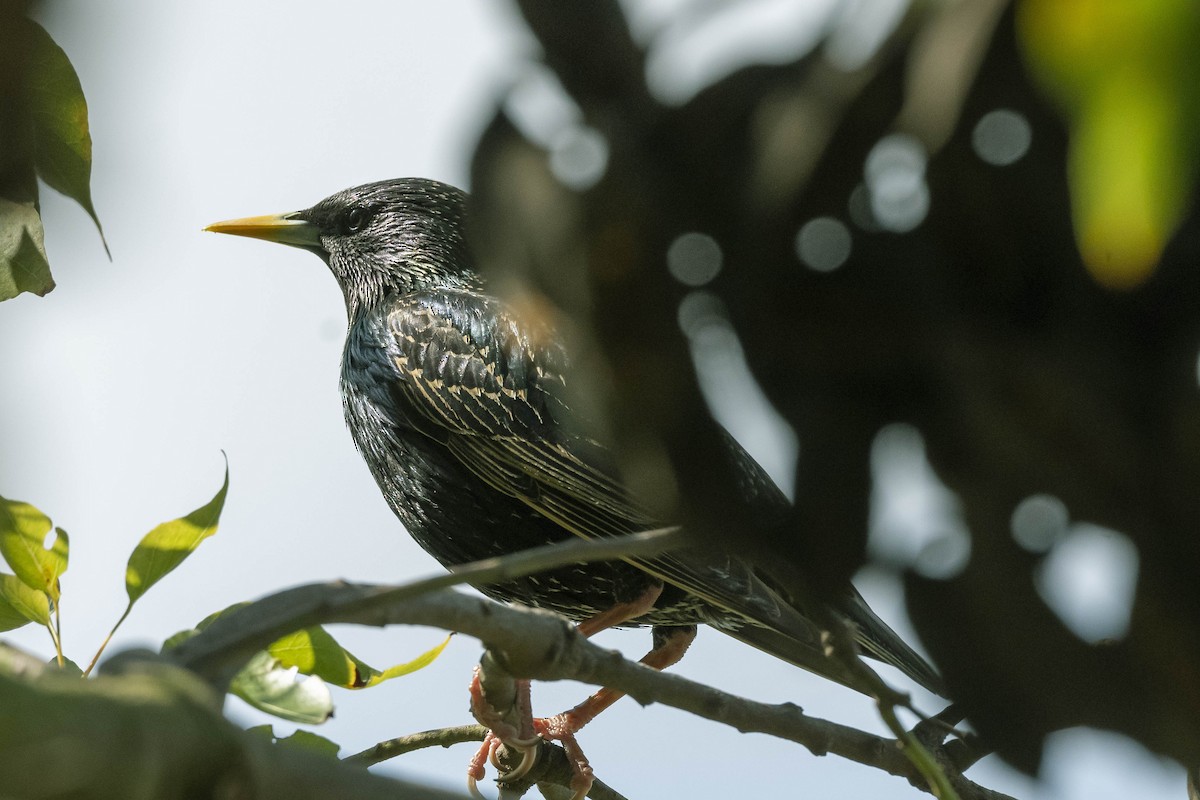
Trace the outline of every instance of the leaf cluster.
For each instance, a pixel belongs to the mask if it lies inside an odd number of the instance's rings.
[[[104,238],[91,196],[92,143],[88,121],[88,110],[81,83],[67,55],[41,26],[23,14],[22,3],[5,0],[0,3],[0,302],[27,291],[42,297],[54,288],[44,243],[44,233],[40,213],[38,180],[76,201],[89,214]]]

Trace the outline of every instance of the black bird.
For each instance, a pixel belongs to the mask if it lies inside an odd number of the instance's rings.
[[[349,323],[342,362],[341,385],[346,420],[355,442],[392,510],[422,547],[447,567],[577,537],[593,539],[662,527],[625,491],[604,447],[585,437],[564,398],[569,358],[551,330],[525,319],[486,291],[465,238],[466,195],[454,187],[424,179],[408,178],[368,184],[339,192],[300,212],[215,223],[208,230],[270,240],[311,250],[326,262],[343,290]],[[854,679],[822,650],[820,631],[782,590],[761,580],[750,566],[735,558],[675,552],[634,563],[615,561],[566,567],[503,584],[477,587],[490,597],[555,610],[580,623],[586,633],[620,623],[653,626],[660,668],[679,658],[702,622],[804,668],[854,687]],[[938,675],[873,613],[849,585],[838,610],[853,627],[866,654],[893,665],[930,690],[943,693]],[[761,468],[729,439],[753,502],[782,509],[788,502]]]

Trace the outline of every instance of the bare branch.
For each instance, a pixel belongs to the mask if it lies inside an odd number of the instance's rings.
[[[465,742],[482,741],[488,730],[480,725],[466,725],[425,731],[384,741],[342,760],[347,763],[370,766],[407,753],[430,747],[448,747]],[[545,795],[545,784],[567,790],[567,797],[572,793],[568,789],[571,776],[570,767],[565,754],[560,746],[549,742],[543,742],[543,752],[531,775]],[[601,781],[596,780],[589,795],[594,800],[624,800],[623,796]]]
[[[438,746],[445,748],[465,742],[482,741],[487,732],[486,728],[478,724],[435,729],[398,737],[377,743],[371,747],[342,759],[346,763],[371,766],[401,755],[418,750]]]
[[[398,601],[462,584],[483,585],[511,580],[559,566],[625,558],[648,557],[676,548],[686,542],[678,526],[636,533],[604,540],[571,540],[458,566],[451,574],[441,574],[406,584],[382,589],[387,598],[376,598],[373,603]],[[247,649],[234,650],[237,636],[228,622],[216,626],[217,631],[231,635],[230,647],[222,647],[209,629],[204,639],[220,662],[233,670],[223,672],[202,668],[203,657],[195,654],[193,668],[223,689],[236,672],[253,654],[280,637],[322,621],[318,616],[306,620],[300,610],[308,608],[314,614],[322,601],[319,596],[327,587],[324,583],[284,590],[259,602],[278,604],[278,612],[255,629],[254,644],[247,640],[239,642]],[[295,614],[289,613],[290,602],[295,602]],[[347,583],[330,586],[352,586]],[[243,621],[249,618],[237,615]]]
[[[400,624],[426,625],[460,632],[480,639],[510,674],[540,680],[571,679],[622,690],[643,705],[659,702],[747,732],[761,732],[799,743],[818,755],[830,753],[904,777],[920,787],[925,785],[895,741],[806,715],[794,704],[771,705],[748,700],[674,675],[657,672],[587,641],[562,617],[544,611],[504,606],[486,600],[443,590],[412,597],[407,588],[340,584],[314,585],[287,590],[224,616],[171,654],[179,663],[217,681],[234,672],[246,658],[285,632],[318,623],[351,623],[381,626]],[[962,798],[1000,800],[1006,796],[977,786],[959,774],[951,774],[951,782]],[[935,755],[947,770],[954,766],[936,750]]]

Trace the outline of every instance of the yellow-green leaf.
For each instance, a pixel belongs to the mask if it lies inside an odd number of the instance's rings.
[[[130,605],[137,601],[149,588],[173,570],[195,550],[203,540],[216,533],[229,485],[228,463],[226,464],[225,475],[223,484],[211,501],[182,518],[161,524],[146,534],[130,556],[126,573],[126,587]]]
[[[1081,255],[1097,281],[1114,289],[1138,286],[1153,272],[1168,240],[1183,217],[1200,165],[1200,82],[1194,61],[1200,49],[1200,19],[1194,0],[1142,0],[1136,4],[1106,0],[1022,0],[1019,27],[1030,69],[1065,112],[1070,132],[1068,164],[1073,218]]]
[[[294,667],[304,674],[317,676],[328,683],[348,688],[358,684],[361,662],[346,650],[322,627],[315,626],[282,637],[268,647],[268,652],[285,667]]]
[[[44,542],[52,527],[50,519],[37,509],[29,504],[0,497],[0,553],[19,579],[29,587],[46,593],[51,601],[59,602],[59,577],[68,569],[69,539],[65,531],[55,527],[55,538],[50,547],[46,549]]]
[[[285,667],[294,667],[304,674],[314,675],[329,683],[345,688],[358,689],[374,686],[392,678],[412,673],[429,665],[439,656],[449,642],[450,637],[435,647],[412,660],[381,671],[367,664],[344,648],[322,627],[314,626],[281,638],[268,648],[268,652]]]
[[[0,631],[12,630],[30,622],[35,622],[45,625],[50,622],[50,610],[49,599],[44,592],[30,587],[14,575],[0,572]]]
[[[37,172],[48,185],[78,202],[93,219],[103,239],[103,232],[93,205],[90,189],[92,150],[87,105],[78,76],[66,54],[53,40],[45,30],[31,20],[23,19],[28,58],[24,71],[23,99],[28,110]]]
[[[444,650],[449,643],[453,635],[449,635],[439,644],[410,661],[392,666],[372,676],[367,682],[364,688],[377,685],[382,682],[420,670],[432,663]]]

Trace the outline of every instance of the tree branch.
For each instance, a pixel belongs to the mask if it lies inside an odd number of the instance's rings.
[[[369,767],[401,755],[418,750],[438,746],[445,748],[458,744],[474,741],[482,741],[488,731],[483,726],[476,724],[429,730],[398,737],[380,742],[366,749],[342,759],[346,763]]]
[[[395,587],[376,587],[387,596],[371,601],[376,603],[398,601],[462,584],[483,585],[511,580],[559,566],[617,559],[653,556],[682,545],[686,540],[678,526],[636,533],[604,540],[570,540],[458,566],[449,574],[442,574]],[[282,636],[321,621],[317,616],[304,623],[299,616],[289,615],[287,603],[297,601],[296,609],[311,608],[315,614],[326,584],[313,584],[283,591],[259,602],[280,604],[275,619],[275,627],[258,629],[259,635],[271,637],[259,646],[247,643],[238,651],[232,642],[229,648],[211,644],[212,655],[219,655],[222,662],[233,671],[205,671],[198,660],[194,668],[223,690],[239,668],[256,652]],[[215,626],[217,630],[238,637],[227,624]],[[216,642],[210,627],[204,642]],[[346,583],[327,586],[352,586]]]
[[[793,703],[774,705],[751,701],[677,676],[654,671],[586,640],[562,617],[545,611],[504,606],[444,589],[414,597],[409,588],[342,584],[312,585],[287,590],[230,613],[170,653],[173,660],[221,685],[250,656],[286,632],[319,623],[349,623],[382,626],[401,624],[424,625],[461,632],[479,639],[512,675],[540,680],[570,679],[622,690],[643,705],[659,702],[747,732],[761,732],[799,743],[818,756],[830,753],[904,777],[923,789],[924,783],[894,741],[806,715]],[[957,773],[950,780],[961,797],[1000,800],[1006,796],[978,786]],[[935,756],[950,770],[954,765],[935,749]]]
[[[429,747],[448,747],[465,742],[482,741],[487,733],[487,729],[480,725],[466,725],[424,731],[384,741],[362,751],[342,759],[345,763],[371,766],[404,754]],[[549,783],[557,787],[568,788],[572,776],[567,758],[561,746],[548,742],[542,742],[543,752],[529,776],[540,786]],[[596,780],[589,795],[594,800],[624,800],[623,796],[601,781]]]

